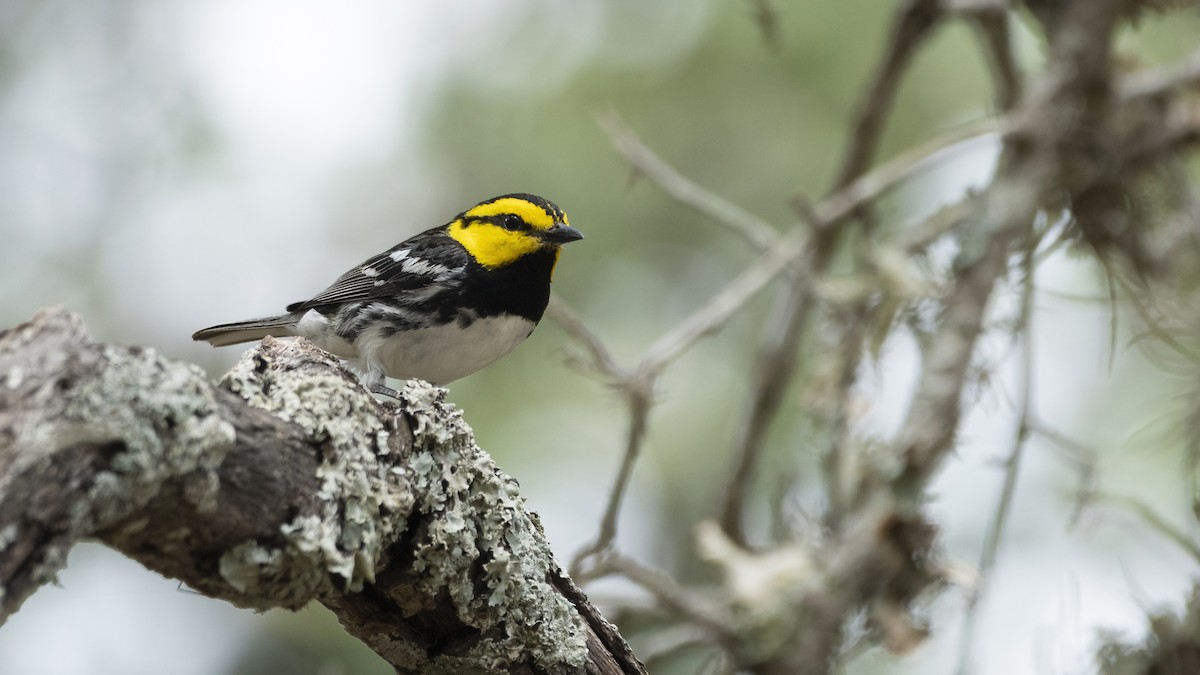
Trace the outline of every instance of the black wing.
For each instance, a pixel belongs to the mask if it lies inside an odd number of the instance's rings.
[[[436,285],[449,285],[457,282],[465,271],[470,258],[460,245],[446,234],[444,228],[436,228],[417,235],[347,271],[325,290],[311,299],[289,305],[287,311],[294,312],[377,298],[402,296],[406,293]]]

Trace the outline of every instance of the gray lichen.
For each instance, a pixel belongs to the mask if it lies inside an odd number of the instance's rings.
[[[65,563],[68,548],[77,538],[124,520],[155,497],[167,479],[187,475],[203,488],[190,492],[198,508],[212,508],[217,485],[216,470],[235,440],[233,427],[217,416],[215,402],[202,372],[197,367],[168,361],[152,349],[103,348],[102,359],[120,367],[104,367],[74,390],[61,417],[36,427],[21,440],[22,453],[9,475],[37,475],[39,466],[53,460],[60,448],[89,443],[113,448],[111,464],[96,476],[86,500],[76,502],[70,512],[62,547],[51,546],[31,576],[36,581],[51,581]]]
[[[105,359],[122,361],[122,368],[101,369],[100,376],[82,386],[65,417],[78,419],[97,440],[122,438],[125,448],[114,455],[108,471],[98,476],[90,495],[98,522],[111,522],[149,501],[168,478],[187,475],[191,481],[203,480],[203,489],[191,490],[190,495],[199,510],[214,509],[218,485],[217,470],[234,441],[235,433],[232,426],[218,416],[212,392],[206,385],[203,372],[198,367],[167,361],[153,349],[133,350],[105,347]],[[145,424],[145,420],[154,420],[153,426]]]
[[[404,641],[373,645],[395,663],[419,663],[424,673],[498,671],[527,658],[548,672],[580,667],[587,661],[586,631],[574,607],[548,583],[553,558],[536,517],[526,511],[515,481],[503,474],[477,445],[457,409],[445,402],[445,391],[420,381],[409,382],[401,394],[401,407],[413,435],[412,451],[401,458],[373,400],[336,370],[272,368],[266,350],[250,350],[222,383],[250,403],[298,425],[309,436],[325,444],[319,469],[321,505],[317,514],[299,517],[281,528],[287,545],[272,550],[252,541],[225,553],[219,568],[226,581],[250,597],[265,597],[292,607],[321,594],[359,590],[373,579],[384,552],[403,534],[409,515],[416,513],[427,526],[413,539],[411,583],[414,609],[447,593],[461,621],[487,635],[467,654],[427,656],[424,650]],[[340,588],[330,587],[331,573],[345,581]],[[274,354],[287,353],[291,346],[272,344]]]
[[[581,667],[587,660],[585,627],[574,607],[548,583],[553,557],[536,516],[526,511],[515,481],[500,471],[489,456],[478,448],[459,411],[444,401],[445,390],[414,380],[402,392],[402,404],[413,425],[412,481],[418,509],[431,523],[424,535],[414,542],[414,571],[420,573],[420,584],[430,598],[446,588],[463,623],[484,630],[503,625],[505,638],[480,641],[476,650],[464,659],[443,657],[430,664],[431,671],[452,672],[469,662],[474,669],[497,669],[528,654],[539,668]],[[478,594],[471,567],[480,560],[486,592]]]
[[[263,367],[265,353],[258,349],[247,352],[222,383],[250,403],[300,427],[308,436],[324,444],[318,474],[321,480],[318,513],[299,516],[280,529],[286,543],[282,548],[269,549],[250,541],[225,553],[220,562],[221,575],[232,585],[250,597],[261,598],[264,604],[298,607],[326,592],[361,591],[365,582],[373,581],[382,552],[400,536],[413,503],[404,471],[370,397],[350,386],[339,372],[314,370],[290,371]],[[343,580],[338,588],[331,587],[333,576]]]

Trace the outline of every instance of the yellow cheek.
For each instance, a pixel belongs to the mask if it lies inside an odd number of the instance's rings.
[[[509,231],[486,223],[475,223],[467,228],[460,222],[454,222],[449,229],[449,234],[465,248],[479,264],[488,269],[496,269],[512,262],[523,256],[538,250],[542,245],[538,239],[521,232]]]

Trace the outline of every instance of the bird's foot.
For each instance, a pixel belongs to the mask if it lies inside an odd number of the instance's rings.
[[[400,398],[397,390],[391,388],[386,385],[386,376],[381,368],[368,365],[360,379],[365,388],[372,393],[382,395],[397,400]]]
[[[397,400],[401,399],[398,391],[389,387],[382,383],[376,383],[378,384],[373,384],[368,387],[372,393],[382,395]]]

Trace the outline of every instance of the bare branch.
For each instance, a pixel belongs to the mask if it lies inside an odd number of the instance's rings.
[[[842,163],[834,182],[834,188],[842,188],[863,173],[869,165],[882,135],[887,114],[890,109],[903,72],[926,35],[939,23],[942,17],[941,8],[937,0],[905,0],[896,11],[885,50],[857,107],[854,124],[850,130],[848,145],[843,155]]]
[[[644,441],[651,405],[653,377],[643,379],[633,379],[625,381],[624,386],[628,401],[630,420],[626,443],[620,468],[604,512],[596,540],[576,554],[571,564],[571,573],[579,576],[586,557],[611,550],[617,536],[620,511],[624,497]],[[587,576],[581,576],[585,581]]]
[[[1174,543],[1183,551],[1192,557],[1196,562],[1200,564],[1200,544],[1193,540],[1161,516],[1142,500],[1132,497],[1102,493],[1093,493],[1091,497],[1093,501],[1106,504],[1130,511],[1154,530]]]
[[[681,203],[712,219],[744,239],[759,251],[765,251],[774,244],[778,236],[777,230],[761,218],[699,186],[678,172],[644,144],[641,140],[623,121],[615,111],[596,114],[596,122],[608,136],[613,146],[636,171],[645,176],[666,193]]]
[[[627,380],[630,375],[615,362],[607,348],[596,334],[586,327],[582,319],[569,305],[558,296],[552,294],[546,312],[548,316],[562,327],[570,337],[583,346],[590,357],[592,367],[601,375],[617,383]]]
[[[1021,82],[1012,45],[1011,33],[1009,29],[1009,9],[1001,5],[981,7],[972,13],[972,18],[984,44],[996,92],[996,106],[1004,112],[1015,106],[1021,95]]]
[[[957,669],[958,675],[969,675],[971,671],[971,652],[975,635],[979,604],[995,565],[1015,494],[1023,456],[1031,430],[1034,406],[1033,376],[1034,372],[1032,317],[1034,294],[1036,239],[1031,239],[1024,257],[1019,321],[1013,332],[1021,341],[1018,372],[1018,399],[1017,424],[1009,454],[1004,463],[1004,480],[1000,496],[985,538],[978,568],[979,581],[969,596],[964,618]]]
[[[619,573],[648,592],[663,606],[705,630],[710,638],[723,641],[731,637],[732,629],[731,620],[722,609],[677,584],[671,576],[664,572],[615,553],[608,553],[600,557],[590,575],[596,578]]]
[[[750,395],[736,431],[733,443],[735,462],[720,504],[720,523],[725,532],[739,545],[746,545],[747,540],[742,521],[745,502],[767,434],[783,399],[783,394],[793,377],[798,356],[797,344],[806,318],[811,310],[814,299],[808,285],[794,284],[784,290],[774,306],[769,321],[763,332],[753,368]]]
[[[844,336],[839,351],[839,372],[833,397],[834,401],[828,416],[830,428],[821,458],[821,465],[828,504],[825,513],[825,525],[833,532],[840,531],[843,519],[849,510],[850,492],[847,488],[846,459],[851,438],[851,422],[850,418],[851,400],[859,369],[866,351],[865,344],[870,323],[866,303],[860,302],[850,309],[845,321]]]
[[[707,303],[670,331],[658,339],[648,350],[637,370],[643,373],[658,373],[670,363],[679,357],[698,340],[717,331],[756,294],[776,276],[791,265],[804,249],[808,238],[803,230],[795,229],[757,260],[744,272],[709,299]]]
[[[1117,89],[1118,96],[1126,100],[1156,97],[1177,89],[1200,87],[1200,49],[1196,49],[1179,61],[1165,66],[1137,71],[1122,78]]]
[[[1010,122],[1003,118],[982,120],[955,128],[925,143],[919,144],[901,153],[867,173],[854,179],[815,204],[810,211],[819,228],[831,227],[848,218],[865,205],[869,204],[910,178],[943,162],[948,154],[957,151],[986,137],[1005,132],[1010,128]]]

